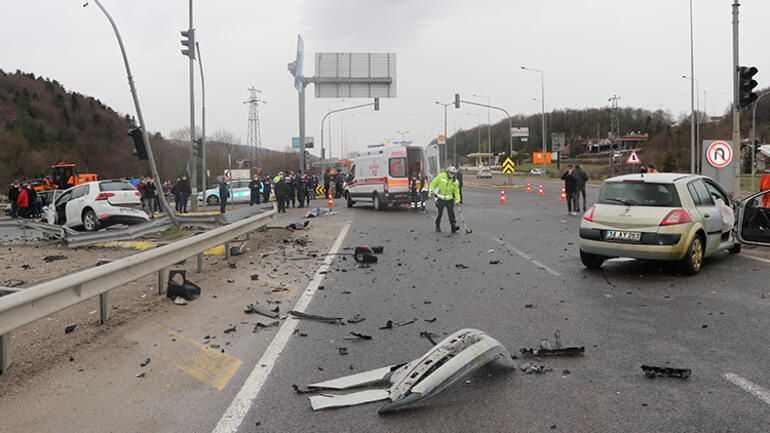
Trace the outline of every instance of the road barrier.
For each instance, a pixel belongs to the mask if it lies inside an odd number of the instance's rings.
[[[11,360],[10,349],[11,332],[21,327],[99,295],[99,312],[100,324],[108,320],[110,308],[108,297],[109,291],[157,271],[159,295],[164,293],[168,268],[193,256],[197,256],[198,272],[202,272],[203,252],[218,245],[225,244],[228,251],[231,241],[240,236],[250,233],[267,224],[275,218],[277,210],[273,209],[221,227],[150,250],[55,279],[0,297],[0,374],[7,371]]]

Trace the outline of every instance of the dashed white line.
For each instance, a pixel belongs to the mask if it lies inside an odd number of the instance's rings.
[[[506,248],[510,251],[529,261],[538,267],[552,275],[557,277],[561,277],[561,274],[544,264],[534,258],[528,254],[518,249],[493,236],[493,237],[498,243]]]
[[[299,321],[290,316],[282,325],[258,362],[215,427],[212,433],[236,433],[248,413],[294,331]],[[302,312],[306,309],[324,278],[350,227],[349,221],[342,229],[324,261],[297,302],[293,309]]]
[[[770,391],[734,373],[729,372],[724,374],[724,378],[760,400],[769,405],[770,405]]]

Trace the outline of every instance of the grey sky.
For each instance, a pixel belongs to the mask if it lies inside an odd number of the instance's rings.
[[[273,149],[284,149],[297,132],[297,96],[285,66],[293,59],[298,32],[305,38],[306,72],[312,72],[314,52],[396,52],[398,56],[398,98],[383,100],[381,113],[365,110],[344,118],[348,150],[398,136],[396,131],[410,131],[407,137],[424,144],[443,129],[442,108],[433,104],[436,99],[449,102],[457,90],[467,99],[474,93],[489,95],[493,104],[502,105],[511,113],[538,113],[539,75],[520,70],[521,64],[545,70],[547,109],[604,106],[612,93],[621,96],[621,105],[673,111],[674,115],[689,111],[689,85],[680,75],[689,74],[688,0],[543,0],[539,1],[501,0],[195,0],[196,26],[206,69],[208,131],[227,129],[245,141],[248,109],[244,102],[251,84],[262,90],[268,104],[261,107],[263,145]],[[18,69],[56,79],[70,89],[98,98],[122,113],[134,113],[116,43],[106,20],[94,5],[83,8],[84,0],[41,0],[36,2],[2,0],[0,35],[0,68],[10,71]],[[165,133],[189,124],[187,61],[180,51],[180,30],[187,28],[187,0],[102,0],[118,23],[129,53],[149,128]],[[708,112],[720,115],[731,99],[731,0],[694,0],[696,76],[707,95]],[[770,59],[764,49],[770,33],[766,24],[770,6],[766,1],[744,0],[741,9],[741,64],[756,65],[761,88],[770,69]],[[320,117],[330,108],[363,102],[315,99],[308,89],[308,134],[318,137]],[[469,107],[450,111],[450,129],[473,127],[479,120],[486,121],[486,111]],[[334,154],[338,156],[341,123],[338,116],[333,125]],[[493,112],[493,122],[501,118]]]

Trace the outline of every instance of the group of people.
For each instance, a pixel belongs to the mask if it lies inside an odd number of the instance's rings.
[[[568,214],[574,216],[580,211],[580,198],[582,195],[582,208],[584,212],[587,210],[586,191],[586,184],[589,179],[588,175],[582,168],[580,164],[572,165],[567,165],[567,169],[560,178],[564,181],[564,185],[568,210]]]
[[[334,184],[334,198],[341,199],[345,180],[345,174],[340,170],[335,174],[331,173],[331,169],[327,167],[323,175],[324,190],[328,193],[331,191],[331,185]]]
[[[44,203],[43,198],[35,189],[32,184],[26,183],[19,183],[13,182],[8,189],[8,196],[11,206],[10,218],[38,218],[42,215]]]
[[[187,213],[187,207],[192,191],[190,183],[186,176],[179,178],[177,178],[173,186],[170,187],[170,192],[174,197],[176,212]],[[164,184],[164,189],[167,187]]]
[[[152,217],[154,217],[155,213],[160,212],[160,202],[156,186],[152,177],[146,177],[140,178],[139,182],[136,187],[140,194],[142,206],[143,210]]]
[[[275,187],[276,200],[279,212],[285,213],[290,204],[292,208],[296,205],[300,208],[310,205],[310,201],[316,198],[316,190],[319,185],[319,178],[315,175],[309,176],[300,171],[297,175],[293,172],[286,173],[281,172],[273,179]]]

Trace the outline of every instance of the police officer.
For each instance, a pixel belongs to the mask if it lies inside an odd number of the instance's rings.
[[[279,213],[285,213],[286,203],[287,199],[288,185],[284,181],[282,172],[274,178],[274,186],[277,204]]]
[[[250,206],[255,204],[260,205],[260,194],[261,196],[263,186],[259,176],[255,174],[249,184],[250,194]]]
[[[445,173],[444,171],[434,178],[430,185],[431,195],[436,198],[437,214],[435,221],[435,226],[436,232],[441,232],[440,225],[444,209],[446,208],[452,233],[458,232],[459,228],[456,224],[454,209],[454,205],[460,202],[459,182],[456,177],[457,171],[456,167],[450,166]]]
[[[306,190],[306,179],[301,170],[295,178],[295,186],[299,209],[304,207]]]

